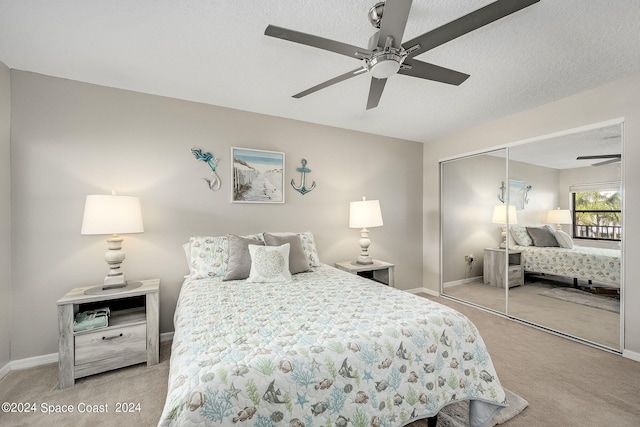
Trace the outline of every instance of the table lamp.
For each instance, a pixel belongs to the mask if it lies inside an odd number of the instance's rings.
[[[118,234],[139,233],[144,231],[139,199],[136,197],[120,196],[115,195],[87,195],[85,204],[81,235],[92,235],[109,234],[113,235],[107,241],[108,250],[105,254],[105,259],[109,267],[109,271],[104,279],[104,283],[97,291],[106,291],[115,289],[121,291],[128,287],[121,269],[121,265],[125,258],[125,254],[122,248],[122,238]]]
[[[369,231],[366,227],[376,227],[384,225],[381,213],[379,201],[373,200],[367,201],[363,196],[363,201],[350,202],[350,207],[349,228],[361,228],[359,243],[362,251],[356,261],[357,264],[373,264],[373,260],[368,252],[368,247],[370,246]]]
[[[547,211],[547,223],[554,224],[557,231],[562,229],[562,224],[571,224],[572,220],[570,210],[565,210],[559,208]]]
[[[493,212],[492,223],[498,224],[502,224],[502,230],[501,234],[502,240],[499,246],[501,248],[505,248],[507,244],[506,240],[507,238],[507,224],[517,224],[517,218],[516,209],[515,205],[509,205],[507,210],[507,205],[501,204],[495,206]]]

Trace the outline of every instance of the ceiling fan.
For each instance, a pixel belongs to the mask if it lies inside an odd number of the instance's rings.
[[[596,163],[592,164],[591,166],[599,166],[622,161],[621,160],[621,154],[607,154],[605,155],[598,155],[582,156],[578,156],[575,160],[586,160],[605,159],[609,159]]]
[[[425,79],[458,86],[468,78],[468,74],[413,59],[414,57],[463,35],[527,7],[540,0],[499,0],[437,28],[403,43],[402,39],[413,0],[386,0],[386,2],[378,2],[369,10],[368,17],[373,26],[378,29],[369,40],[368,48],[363,48],[309,34],[272,25],[268,25],[265,31],[265,35],[306,45],[355,58],[365,63],[360,67],[315,86],[292,96],[297,99],[356,76],[368,72],[372,75],[366,110],[377,107],[388,78],[396,74]]]

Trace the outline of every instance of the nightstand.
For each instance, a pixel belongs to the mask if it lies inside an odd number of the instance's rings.
[[[507,281],[505,277],[506,265],[506,249],[500,248],[486,248],[484,251],[483,274],[483,283],[502,288]],[[524,286],[524,274],[523,255],[521,251],[517,250],[510,250],[508,258],[508,287]]]
[[[395,265],[384,261],[377,260],[373,260],[373,264],[359,264],[354,261],[348,261],[335,263],[335,265],[338,269],[370,279],[384,284],[389,286],[394,287],[394,271]]]
[[[120,291],[112,290],[108,293],[94,294],[85,294],[93,286],[74,288],[58,301],[59,349],[59,388],[74,386],[75,379],[127,366],[145,362],[149,365],[159,364],[159,279],[140,280],[141,285],[135,289]],[[109,308],[110,312],[108,326],[84,331],[74,331],[74,320],[77,313],[99,308]]]

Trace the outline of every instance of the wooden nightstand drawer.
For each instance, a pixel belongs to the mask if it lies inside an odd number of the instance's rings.
[[[137,354],[141,356],[142,360],[146,360],[146,322],[139,325],[109,328],[102,329],[94,332],[80,334],[75,336],[75,365],[79,365],[120,356],[132,356]]]
[[[508,279],[510,289],[511,287],[518,286],[523,284],[522,279],[522,267],[520,266],[510,266],[508,269]]]

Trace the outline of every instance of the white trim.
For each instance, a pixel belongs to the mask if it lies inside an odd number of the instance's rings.
[[[470,283],[478,282],[478,281],[482,282],[483,280],[483,276],[474,276],[476,277],[472,277],[443,283],[443,288],[446,288],[460,285]]]
[[[449,156],[439,159],[440,163],[461,158],[482,154],[506,148],[511,148],[520,145],[541,140],[559,137],[581,132],[624,123],[625,118],[622,117],[617,118],[601,122],[581,126],[574,128],[537,136],[515,141],[514,142],[499,144],[495,146],[489,147],[468,152],[461,154]]]
[[[0,380],[1,380],[11,372],[10,362],[0,368]]]
[[[32,357],[16,360],[10,362],[10,367],[11,371],[17,370],[26,369],[38,366],[51,363],[58,363],[58,353],[52,353],[44,355]]]
[[[622,355],[624,357],[635,361],[640,362],[640,353],[628,350],[623,350]]]
[[[0,369],[0,379],[2,379],[12,371],[26,369],[52,363],[58,363],[58,352],[44,355],[32,357],[11,361],[1,368]],[[160,333],[160,342],[172,341],[174,332]]]

